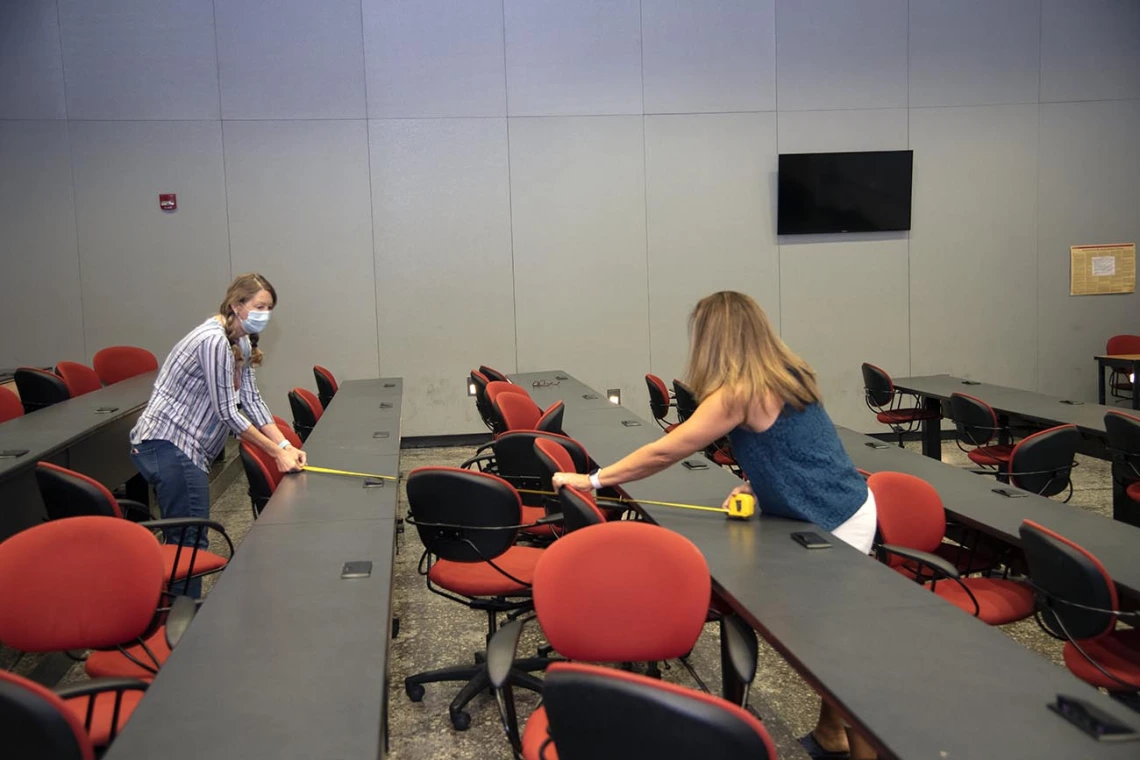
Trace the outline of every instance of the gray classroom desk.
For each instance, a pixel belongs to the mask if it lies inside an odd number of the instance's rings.
[[[248,760],[335,758],[339,760],[374,760],[387,754],[387,657],[391,626],[391,588],[398,489],[393,481],[380,488],[364,488],[362,480],[315,473],[287,475],[254,525],[126,727],[106,756],[107,760],[197,760],[208,757]],[[398,476],[400,387],[396,378],[344,382],[304,446],[313,465]],[[359,559],[373,562],[369,579],[341,579],[342,564]],[[373,439],[376,430],[389,430],[389,438]],[[392,406],[379,409],[381,398]]]
[[[0,424],[0,450],[27,450],[26,454],[13,458],[0,458],[0,540],[43,521],[46,516],[34,475],[35,462],[44,460],[79,471],[113,489],[138,474],[129,457],[129,433],[148,402],[157,373],[149,372],[113,385],[47,407]]]
[[[1050,758],[1136,757],[1138,744],[1098,744],[1045,708],[1058,692],[1087,699],[1119,719],[1140,728],[1138,715],[883,565],[833,539],[833,549],[807,552],[788,537],[793,530],[820,530],[810,524],[764,516],[748,521],[729,521],[717,515],[646,505],[641,509],[655,522],[689,537],[706,556],[716,587],[735,609],[818,691],[833,701],[852,723],[868,735],[884,757],[915,758],[1029,757]],[[597,464],[605,465],[661,434],[654,422],[628,427],[621,421],[640,418],[612,404],[609,416],[583,395],[600,395],[561,371],[522,373],[511,378],[528,390],[541,407],[562,399],[566,405],[564,431],[584,445]],[[632,498],[718,506],[739,480],[721,468],[689,471],[678,465],[650,478],[622,486]],[[556,386],[532,387],[533,380],[552,380],[557,374],[567,378]]]
[[[1079,452],[1101,459],[1111,458],[1106,449],[1107,436],[1104,421],[1105,414],[1119,408],[1082,402],[1077,399],[1066,399],[1030,391],[966,380],[948,375],[897,378],[894,383],[897,390],[918,395],[928,409],[948,411],[944,405],[955,392],[971,395],[989,404],[998,414],[1002,422],[1024,421],[1039,428],[1072,423],[1080,430],[1082,441]],[[1140,527],[1140,506],[1127,497],[1122,483],[1132,472],[1115,463],[1112,467],[1114,519]],[[941,455],[940,420],[929,420],[921,423],[923,455],[938,459]]]

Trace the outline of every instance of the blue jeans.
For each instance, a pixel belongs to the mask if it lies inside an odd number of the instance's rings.
[[[131,460],[145,480],[155,488],[162,518],[188,517],[208,519],[210,515],[209,481],[207,473],[199,468],[176,445],[164,440],[147,440],[131,447]],[[205,528],[192,527],[166,530],[167,543],[207,549],[210,542]],[[197,598],[201,596],[201,578],[185,583],[178,583],[171,591]]]

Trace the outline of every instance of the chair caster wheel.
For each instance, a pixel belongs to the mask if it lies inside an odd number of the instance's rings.
[[[405,690],[407,695],[412,702],[420,702],[423,700],[425,693],[425,689],[423,685],[416,683],[405,683]]]
[[[459,711],[450,713],[451,722],[457,731],[465,731],[470,727],[471,721],[471,715],[466,711]]]

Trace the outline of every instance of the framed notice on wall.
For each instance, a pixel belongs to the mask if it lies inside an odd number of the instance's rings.
[[[1070,284],[1070,295],[1089,295],[1131,293],[1135,292],[1136,269],[1135,254],[1135,243],[1128,244],[1092,245],[1071,246],[1070,251],[1071,261]]]

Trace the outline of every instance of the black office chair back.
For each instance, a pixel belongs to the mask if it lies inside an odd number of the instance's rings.
[[[999,429],[998,420],[995,412],[987,403],[969,395],[958,393],[952,393],[950,401],[952,418],[956,426],[959,439],[962,443],[977,447],[987,445],[995,436]]]
[[[670,407],[670,400],[668,390],[663,380],[658,376],[651,374],[646,374],[645,378],[649,394],[649,401],[652,415],[655,420],[662,421],[667,417]]]
[[[673,383],[678,414],[678,418],[679,422],[683,422],[697,410],[698,403],[693,392],[686,384],[679,380],[674,379]]]
[[[1084,549],[1060,535],[1031,521],[1025,521],[1019,528],[1022,546],[1028,563],[1030,579],[1037,592],[1039,620],[1045,628],[1059,638],[1086,639],[1110,632],[1115,626],[1116,616],[1110,613],[1081,609],[1065,604],[1069,602],[1102,610],[1117,610],[1117,598],[1115,586],[1099,561]]]
[[[568,487],[559,490],[559,500],[565,531],[569,533],[589,526],[601,524],[606,522],[605,516],[597,506],[593,498],[589,495]]]
[[[23,407],[26,414],[69,399],[70,395],[66,382],[60,377],[50,372],[35,368],[24,367],[16,369],[14,378]]]
[[[313,399],[308,399],[297,388],[287,393],[293,418],[293,428],[302,441],[306,441],[315,426],[318,419],[317,411],[311,407]]]
[[[489,381],[511,382],[505,374],[498,371],[485,365],[480,365],[479,370]]]
[[[472,370],[470,373],[470,380],[474,387],[475,391],[475,403],[480,416],[484,423],[489,429],[494,430],[492,412],[490,404],[486,394],[487,386],[490,381],[483,373],[478,370]]]
[[[252,449],[253,445],[243,441],[239,449],[241,460],[248,484],[248,494],[250,498],[254,517],[258,517],[270,499],[274,491],[275,487],[265,469],[265,464],[260,461]]]
[[[313,370],[317,388],[319,400],[323,408],[327,408],[338,390],[338,384],[331,371],[319,365],[314,365]]]
[[[567,449],[574,462],[576,472],[588,472],[589,461],[585,451],[579,443],[565,436],[533,430],[512,430],[499,435],[492,444],[492,450],[497,466],[497,474],[516,488],[534,491],[550,491],[550,471],[535,452],[535,441],[543,438],[557,441]],[[547,502],[542,494],[522,493],[523,503],[530,506],[545,506]]]
[[[862,369],[867,405],[874,410],[888,408],[894,399],[894,389],[893,382],[888,374],[883,370],[875,365],[868,363],[862,363]]]
[[[1036,433],[1021,440],[1014,448],[1010,458],[1010,483],[1019,488],[1045,496],[1055,495],[1070,487],[1072,470],[1080,435],[1075,425],[1062,425]]]
[[[543,701],[551,734],[559,760],[602,760],[649,757],[661,760],[736,760],[743,757],[752,760],[775,760],[777,751],[762,724],[746,711],[719,698],[639,675],[576,663],[553,666],[544,682]],[[539,757],[554,755],[543,751]]]
[[[76,476],[69,470],[49,463],[38,462],[35,471],[35,476],[48,519],[53,520],[83,516],[123,517],[113,496],[88,479]]]
[[[46,688],[15,674],[0,671],[0,734],[3,738],[6,758],[50,758],[54,760],[90,760],[95,757],[92,744],[83,724],[62,699]]]
[[[423,467],[412,470],[406,481],[407,495],[411,519],[426,550],[437,557],[451,561],[472,563],[493,560],[513,546],[518,536],[521,517],[521,503],[519,495],[511,485],[501,478],[481,472],[445,467]]]
[[[1104,418],[1109,448],[1115,461],[1131,469],[1131,478],[1140,478],[1140,418],[1118,411],[1108,411]]]
[[[565,409],[563,401],[557,401],[546,410],[539,419],[534,428],[539,431],[563,435],[563,420]]]

